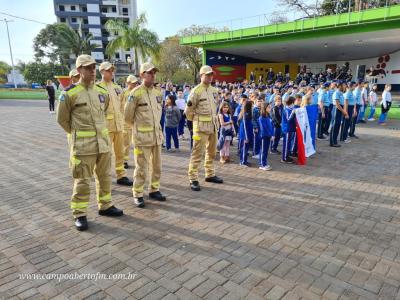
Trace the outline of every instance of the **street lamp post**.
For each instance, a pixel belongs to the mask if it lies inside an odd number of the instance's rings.
[[[13,79],[14,87],[17,88],[17,85],[15,75],[15,70],[13,58],[11,43],[10,38],[9,30],[8,26],[8,22],[12,22],[12,20],[11,20],[3,19],[5,20],[0,20],[1,21],[5,22],[7,31],[8,40],[10,52],[11,61],[12,69],[12,74],[11,74]]]

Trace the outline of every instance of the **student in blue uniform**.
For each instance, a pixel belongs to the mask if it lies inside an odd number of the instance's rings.
[[[330,102],[328,91],[330,85],[329,83],[325,83],[319,90],[318,101],[319,108],[318,123],[318,133],[317,138],[320,140],[327,140],[327,137],[324,136],[326,126],[326,122],[328,121],[329,108]],[[328,127],[329,129],[329,124]]]
[[[286,105],[283,111],[282,120],[283,143],[282,157],[281,162],[284,163],[294,163],[294,161],[289,155],[290,150],[291,148],[291,144],[293,140],[293,136],[295,132],[296,125],[295,121],[295,117],[294,104],[295,98],[289,97],[286,103]]]
[[[258,158],[258,155],[260,151],[260,145],[261,143],[259,133],[259,125],[258,120],[260,116],[260,110],[261,106],[264,101],[261,95],[256,100],[256,102],[253,108],[252,113],[253,136],[253,158]]]
[[[363,106],[362,91],[362,83],[358,83],[360,84],[357,84],[353,92],[353,94],[355,101],[355,105],[353,113],[350,119],[349,136],[353,138],[358,139],[358,136],[355,135],[355,131],[358,118],[358,116],[360,113],[361,107]]]
[[[262,103],[261,108],[261,115],[258,120],[259,126],[259,130],[261,141],[261,147],[259,155],[259,169],[263,170],[268,171],[272,169],[268,162],[268,152],[271,139],[274,133],[272,122],[270,115],[271,111],[271,106],[266,103]]]
[[[330,133],[330,146],[333,147],[339,147],[342,145],[339,145],[337,140],[339,133],[339,131],[343,116],[348,117],[347,111],[346,111],[344,106],[345,102],[343,94],[347,87],[346,83],[339,83],[338,87],[335,91],[332,97],[335,105],[333,109],[333,113],[332,120],[333,118],[332,127]]]
[[[337,83],[336,82],[332,82],[330,85],[329,89],[327,92],[329,100],[328,115],[327,115],[324,129],[324,133],[329,137],[329,129],[332,122],[333,109],[334,107],[333,95],[337,87]]]
[[[252,102],[248,100],[242,104],[242,110],[239,116],[239,120],[240,124],[239,129],[239,143],[240,165],[243,166],[249,166],[248,160],[248,152],[252,144],[253,138],[252,114]]]
[[[271,117],[274,128],[274,137],[272,141],[271,142],[271,153],[276,154],[280,154],[281,152],[277,150],[282,134],[281,126],[282,120],[283,107],[281,97],[278,95],[275,99],[275,104],[273,108],[272,106],[271,113]]]
[[[348,118],[344,117],[343,120],[343,124],[342,124],[340,141],[344,141],[346,143],[350,143],[351,141],[348,137],[350,126],[355,108],[356,100],[355,100],[353,92],[355,84],[354,82],[350,82],[348,85],[346,92],[344,94],[345,105],[344,105],[348,115]]]

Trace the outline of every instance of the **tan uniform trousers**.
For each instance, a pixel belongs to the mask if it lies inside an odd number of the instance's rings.
[[[85,155],[73,156],[70,161],[71,165],[72,173],[74,180],[73,194],[71,200],[71,207],[74,218],[86,216],[90,197],[90,185],[91,179],[95,174],[97,201],[99,210],[105,210],[112,206],[111,195],[111,152],[106,153],[102,153],[91,155]]]
[[[110,141],[111,141],[114,152],[115,158],[115,167],[116,175],[117,179],[124,177],[128,176],[124,167],[124,150],[125,152],[124,143],[124,135],[122,131],[118,132],[110,132],[109,135]]]
[[[147,178],[150,178],[149,187],[149,192],[154,192],[159,191],[160,186],[161,168],[161,145],[155,145],[153,146],[136,146],[134,149],[134,156],[135,168],[133,176],[134,181],[133,188],[133,197],[143,197],[144,186]]]
[[[130,155],[130,150],[132,143],[132,129],[133,128],[128,127],[124,128],[124,162],[128,162],[129,160]]]
[[[209,134],[198,132],[193,135],[193,146],[189,166],[188,175],[190,181],[198,181],[198,169],[201,162],[205,154],[204,169],[205,167],[205,178],[215,176],[214,160],[216,156],[217,137],[217,133]]]

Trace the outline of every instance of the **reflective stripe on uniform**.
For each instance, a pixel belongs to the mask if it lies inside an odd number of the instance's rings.
[[[109,194],[105,194],[104,196],[98,196],[98,201],[106,202],[110,202],[111,200],[111,193],[107,193]]]
[[[154,130],[154,127],[152,126],[139,126],[138,129],[139,132],[150,132]]]
[[[71,209],[85,209],[88,207],[88,203],[90,202],[71,202]]]
[[[134,148],[133,152],[135,156],[136,155],[139,155],[143,153],[143,151],[138,148]]]
[[[142,193],[144,189],[144,185],[140,186],[135,186],[133,189],[134,191],[138,193]]]
[[[160,182],[158,181],[153,182],[151,183],[151,187],[157,189],[160,187]]]
[[[106,119],[109,120],[115,119],[114,118],[114,114],[107,114],[107,115]]]
[[[201,139],[201,136],[197,135],[193,135],[193,140],[198,141],[202,140]]]
[[[94,131],[76,131],[76,137],[79,138],[94,137],[96,136],[96,132]]]
[[[129,156],[124,156],[124,160],[127,160],[125,161],[129,160]]]
[[[80,85],[75,86],[77,87],[72,88],[72,89],[67,91],[66,94],[70,97],[75,95],[81,91],[85,89]]]
[[[107,137],[109,133],[108,129],[106,128],[105,127],[102,131],[102,135],[105,137]]]
[[[80,160],[74,156],[72,156],[71,159],[71,163],[75,165],[79,165],[81,162],[81,160]]]
[[[124,171],[125,169],[123,165],[119,166],[116,166],[115,170],[118,171]]]
[[[199,121],[204,122],[211,122],[212,120],[212,116],[206,115],[200,115],[199,117]]]

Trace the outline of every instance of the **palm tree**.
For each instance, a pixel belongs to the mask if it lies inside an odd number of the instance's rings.
[[[118,50],[121,49],[134,48],[135,73],[139,74],[138,63],[139,65],[138,58],[139,54],[144,61],[147,57],[151,55],[158,57],[160,52],[161,47],[158,41],[158,37],[156,33],[145,28],[147,21],[145,14],[141,14],[135,22],[130,26],[126,24],[121,20],[115,19],[108,20],[105,25],[106,30],[111,34],[115,34],[115,38],[110,41],[106,48],[106,53],[111,56]]]
[[[93,50],[99,47],[97,44],[91,44],[90,42],[93,38],[92,33],[88,33],[84,35],[82,32],[81,27],[79,28],[78,32],[71,28],[67,26],[63,26],[59,28],[58,44],[64,53],[68,55],[73,53],[76,57],[82,54],[88,54],[90,55]]]

